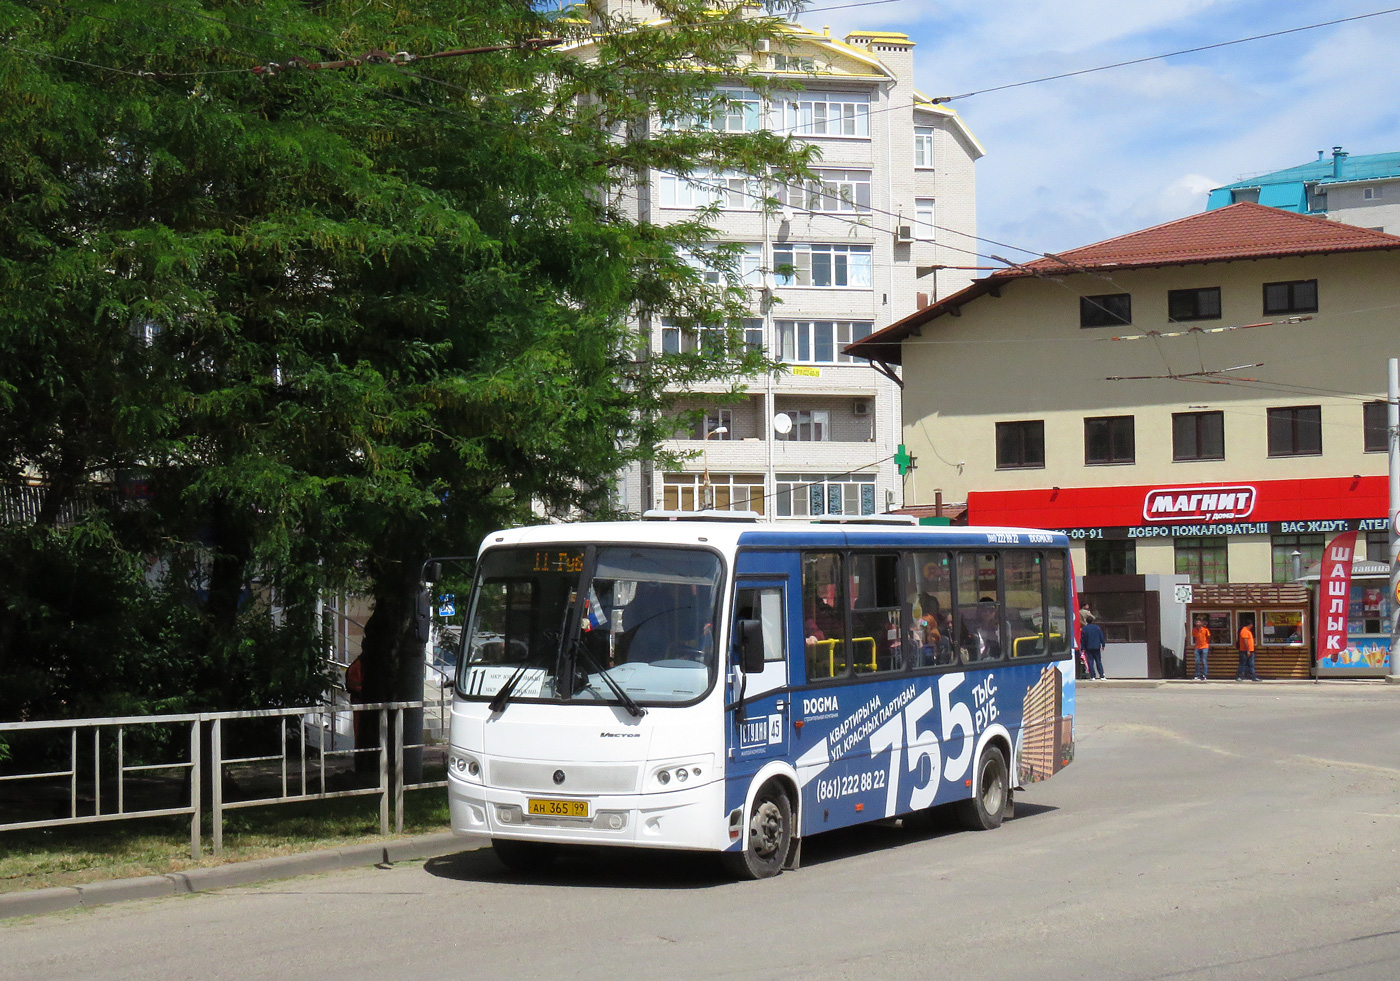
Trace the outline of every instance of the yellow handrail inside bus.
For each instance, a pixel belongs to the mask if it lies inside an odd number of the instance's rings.
[[[834,639],[817,640],[812,646],[818,652],[824,648],[828,662],[829,677],[835,677],[837,673],[836,653],[837,647],[842,643],[840,639]],[[868,663],[869,670],[873,672],[877,670],[877,648],[875,639],[871,637],[853,638],[852,646],[859,644],[870,644],[870,659]],[[867,663],[862,661],[856,663],[861,667],[866,667]],[[840,669],[845,670],[844,657]]]
[[[1033,642],[1039,645],[1042,645],[1046,636],[1044,633],[1018,637],[1013,640],[1013,657],[1026,656],[1021,654],[1020,649],[1023,645],[1023,642],[1028,643]],[[1063,635],[1058,633],[1050,633],[1049,638],[1053,640],[1061,639]],[[1037,650],[1030,653],[1043,653],[1044,647],[1040,646]]]

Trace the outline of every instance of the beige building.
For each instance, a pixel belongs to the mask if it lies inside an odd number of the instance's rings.
[[[916,460],[905,490],[909,504],[931,504],[937,489],[949,500],[968,500],[968,522],[1064,529],[1071,537],[1077,569],[1090,577],[1182,577],[1223,611],[1211,624],[1218,646],[1233,646],[1239,625],[1251,618],[1262,641],[1306,648],[1309,624],[1293,580],[1320,559],[1324,544],[1340,531],[1357,531],[1360,556],[1386,557],[1385,361],[1400,352],[1400,237],[1244,202],[996,273],[857,344],[850,351],[904,369],[904,441]],[[1356,622],[1363,623],[1384,612],[1362,608]]]
[[[619,494],[627,509],[754,509],[771,518],[880,513],[901,504],[900,478],[893,458],[901,439],[899,389],[896,383],[842,352],[843,347],[970,283],[970,273],[952,267],[974,264],[975,194],[973,163],[984,151],[953,109],[933,104],[913,86],[913,43],[903,34],[858,31],[840,39],[793,24],[785,28],[785,40],[740,55],[740,62],[801,86],[780,98],[764,98],[738,84],[724,90],[735,105],[721,122],[734,132],[762,128],[797,136],[819,147],[818,182],[797,188],[750,175],[719,173],[678,176],[656,171],[634,201],[638,219],[663,224],[693,217],[695,209],[719,203],[716,241],[742,246],[740,268],[752,299],[747,338],[787,366],[786,372],[747,382],[748,397],[730,406],[707,402],[703,389],[690,407],[707,409],[705,423],[679,434],[666,448],[689,458],[683,466],[664,472],[635,471],[624,476]],[[663,321],[648,324],[656,351],[693,350],[704,338]],[[655,14],[644,2],[617,0],[612,7],[642,19]],[[777,211],[763,208],[765,197],[782,202]]]

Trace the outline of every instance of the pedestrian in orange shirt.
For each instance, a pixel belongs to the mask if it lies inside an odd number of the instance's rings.
[[[1236,681],[1244,680],[1246,676],[1251,680],[1256,682],[1260,681],[1255,669],[1255,642],[1252,628],[1249,623],[1243,623],[1240,628],[1238,645],[1239,655],[1239,664],[1237,670]]]
[[[1208,658],[1210,643],[1210,632],[1204,618],[1198,618],[1192,635],[1195,652],[1195,680],[1208,680]]]

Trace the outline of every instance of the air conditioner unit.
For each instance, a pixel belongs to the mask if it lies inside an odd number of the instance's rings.
[[[871,404],[869,400],[853,400],[852,407],[852,411],[855,416],[868,416],[871,412]]]
[[[913,243],[914,239],[913,229],[912,225],[903,224],[896,226],[895,235],[895,242],[903,244]]]

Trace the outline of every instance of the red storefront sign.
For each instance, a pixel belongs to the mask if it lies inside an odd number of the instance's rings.
[[[1258,494],[1253,486],[1222,486],[1207,488],[1173,488],[1148,490],[1144,497],[1142,518],[1148,522],[1240,520],[1250,517]]]
[[[1317,657],[1338,660],[1348,646],[1348,608],[1350,592],[1352,563],[1355,550],[1356,531],[1338,534],[1324,549],[1319,585],[1319,615]]]
[[[1186,536],[1198,535],[1335,533],[1351,530],[1385,530],[1388,498],[1387,477],[1381,475],[1254,481],[1249,484],[1219,483],[1056,488],[969,492],[967,523],[1080,531],[1074,538]]]

